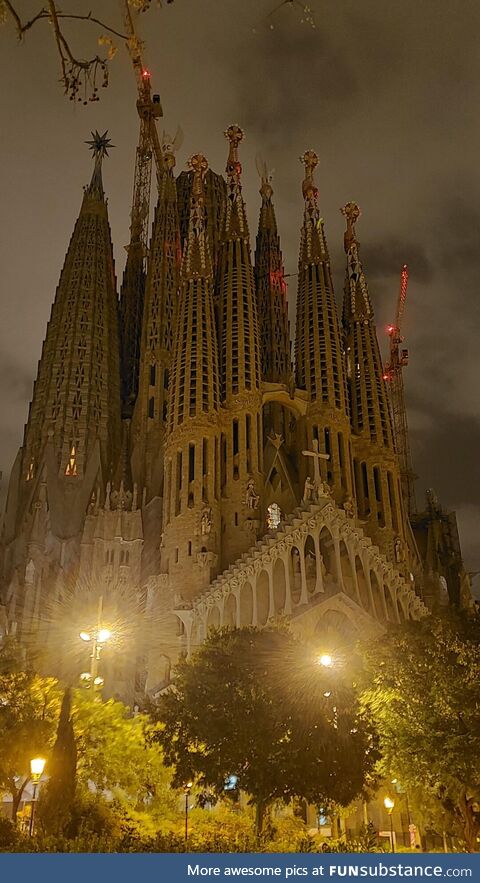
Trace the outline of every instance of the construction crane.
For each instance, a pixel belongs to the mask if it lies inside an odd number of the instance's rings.
[[[396,449],[399,461],[402,494],[410,517],[416,514],[416,505],[414,483],[416,477],[412,468],[404,390],[403,375],[403,368],[408,365],[408,350],[400,348],[404,340],[401,331],[406,299],[408,283],[408,266],[404,264],[401,271],[395,323],[386,327],[390,340],[390,361],[385,365],[384,378],[388,385],[389,392]]]
[[[155,121],[163,115],[159,94],[152,94],[150,73],[142,60],[142,44],[137,35],[131,8],[127,0],[123,0],[124,22],[128,36],[127,47],[133,66],[137,82],[137,99],[136,106],[140,121],[140,130],[136,156],[130,230],[130,241],[127,247],[127,258],[120,293],[120,309],[122,336],[121,344],[122,366],[122,397],[123,417],[131,418],[138,388],[138,379],[142,320],[146,277],[146,263],[148,247],[152,163],[155,162],[158,178],[162,173],[164,167],[162,151]]]

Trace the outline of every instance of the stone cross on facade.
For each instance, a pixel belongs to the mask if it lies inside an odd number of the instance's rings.
[[[313,458],[314,478],[314,486],[318,495],[322,494],[323,490],[323,485],[320,468],[320,460],[328,460],[331,455],[319,452],[319,446],[318,439],[314,439],[312,443],[313,451],[301,451],[304,456]]]

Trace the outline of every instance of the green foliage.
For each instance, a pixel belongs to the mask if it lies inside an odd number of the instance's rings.
[[[240,787],[257,807],[257,832],[261,831],[265,808],[275,800],[286,802],[300,796],[311,802],[333,798],[346,805],[362,790],[366,774],[373,760],[370,736],[358,718],[354,693],[339,682],[338,677],[317,666],[313,655],[284,628],[244,629],[213,631],[191,660],[181,660],[176,673],[175,688],[163,696],[155,715],[164,724],[156,736],[162,745],[167,762],[175,766],[175,784],[180,785],[195,776],[202,786],[211,787],[218,795],[222,795],[226,775],[237,774]]]
[[[8,644],[0,649],[0,789],[12,795],[12,815],[15,820],[24,788],[30,779],[30,760],[37,755],[46,755],[55,736],[56,724],[61,695],[56,681],[52,678],[43,678],[30,671],[18,671],[18,658],[11,645]]]
[[[390,779],[397,778],[426,817],[435,822],[440,832],[448,817],[448,827],[461,834],[468,850],[474,850],[480,828],[480,691],[480,618],[461,612],[451,611],[445,615],[426,618],[418,622],[407,623],[364,649],[367,679],[362,697],[362,705],[378,731],[382,753],[381,772]]]
[[[73,721],[78,753],[77,780],[86,787],[90,781],[100,791],[111,791],[119,801],[139,808],[146,807],[169,809],[175,806],[176,796],[170,788],[171,774],[164,765],[162,753],[155,738],[157,728],[146,715],[138,714],[132,717],[129,709],[120,702],[111,699],[106,702],[92,702],[91,697],[82,691],[75,691],[73,707]]]
[[[25,842],[27,838],[19,832],[18,828],[9,820],[2,816],[0,816],[0,852],[17,852],[25,851]]]

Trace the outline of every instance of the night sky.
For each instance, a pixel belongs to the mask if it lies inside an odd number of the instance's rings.
[[[311,147],[321,156],[316,176],[339,302],[342,295],[344,269],[342,204],[355,199],[364,212],[356,228],[385,354],[385,325],[394,318],[401,264],[407,262],[411,272],[404,334],[411,358],[405,377],[418,500],[422,503],[425,487],[434,487],[443,504],[457,511],[467,569],[480,569],[480,374],[477,342],[480,324],[480,200],[479,196],[480,6],[477,0],[401,0],[310,0],[318,28],[302,24],[299,7],[284,5],[273,17],[265,19],[278,0],[177,0],[162,9],[153,7],[141,20],[154,91],[160,91],[165,115],[158,128],[174,133],[179,123],[186,137],[176,160],[179,172],[193,152],[204,151],[214,171],[223,171],[228,148],[222,131],[234,121],[247,131],[241,150],[244,190],[253,236],[256,230],[259,201],[255,156],[259,152],[274,171],[274,196],[287,273],[295,273],[302,211],[300,153]],[[0,261],[0,467],[6,480],[21,439],[44,333],[64,257],[92,165],[85,142],[92,129],[108,130],[115,146],[103,168],[115,249],[117,277],[121,277],[127,241],[137,128],[134,76],[122,45],[111,67],[111,83],[97,104],[75,105],[63,96],[49,24],[39,23],[19,46],[11,24],[0,27],[1,210]],[[118,0],[63,2],[63,10],[96,11],[97,15],[122,30]],[[65,28],[77,53],[94,54],[101,29],[79,22]],[[296,278],[290,278],[289,294],[293,329]],[[21,2],[22,15],[38,9],[42,3]]]

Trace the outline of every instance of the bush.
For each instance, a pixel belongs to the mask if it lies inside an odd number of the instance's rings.
[[[31,846],[30,842],[30,838],[23,833],[7,818],[0,816],[0,852],[23,852],[30,851],[29,846]]]

